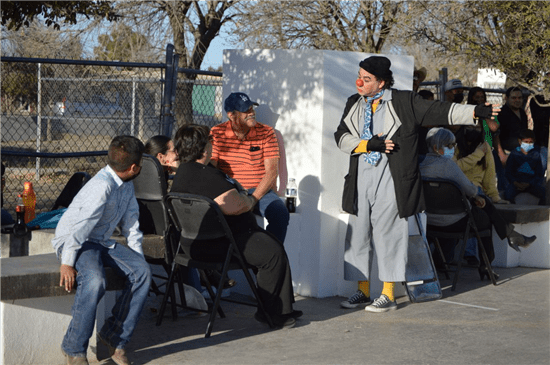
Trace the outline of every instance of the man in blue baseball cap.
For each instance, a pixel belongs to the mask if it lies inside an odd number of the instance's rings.
[[[254,213],[258,214],[267,219],[268,223],[266,230],[272,233],[283,243],[286,236],[287,227],[289,222],[289,214],[285,205],[275,191],[278,174],[279,154],[279,146],[274,129],[257,121],[255,109],[259,104],[251,100],[244,92],[233,92],[225,99],[224,108],[229,120],[212,128],[211,133],[213,137],[213,149],[211,163],[239,182],[258,203],[254,206]]]
[[[226,98],[224,104],[224,109],[227,113],[235,110],[243,113],[247,111],[250,107],[255,106],[259,106],[259,104],[250,100],[250,98],[246,94],[240,92],[232,93]]]

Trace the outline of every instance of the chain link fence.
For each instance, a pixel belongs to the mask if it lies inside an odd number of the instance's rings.
[[[484,89],[486,92],[487,102],[493,104],[498,104],[500,105],[505,103],[504,98],[503,98],[505,90],[497,89]],[[426,90],[431,91],[434,95],[434,100],[440,100],[439,96],[440,92],[441,86],[438,82],[428,82],[424,83],[421,83],[419,90]],[[464,92],[464,100],[467,100],[468,92],[466,89]]]
[[[37,213],[50,210],[66,183],[75,172],[86,171],[92,176],[105,166],[107,149],[113,137],[124,134],[135,136],[145,143],[150,137],[163,133],[162,122],[167,110],[181,124],[176,114],[192,115],[192,122],[213,126],[221,120],[221,96],[222,74],[191,70],[179,70],[174,96],[165,93],[167,65],[88,61],[29,59],[2,57],[1,120],[2,162],[6,168],[2,207],[15,216],[15,207],[18,194],[22,193],[24,181],[32,181],[37,198]],[[177,125],[170,129],[175,132]]]
[[[174,106],[175,118],[178,125],[186,124],[192,122],[196,124],[202,124],[211,127],[222,122],[222,107],[223,103],[222,96],[222,90],[223,82],[221,74],[217,75],[208,75],[190,74],[188,69],[178,69],[179,75],[176,88],[175,97],[176,102]],[[192,115],[188,114],[192,111]]]
[[[37,197],[37,212],[49,211],[68,180],[75,172],[84,171],[93,176],[107,163],[105,157],[110,141],[117,135],[132,135],[145,142],[154,135],[165,134],[173,136],[178,126],[192,122],[212,127],[222,121],[222,73],[177,68],[177,55],[173,55],[173,46],[168,45],[166,64],[152,64],[72,60],[29,59],[9,57],[1,57],[1,126],[2,162],[6,168],[3,196],[4,208],[14,215],[17,197],[23,190],[23,182],[32,181]],[[431,89],[438,98],[443,80],[422,83],[420,88]],[[487,90],[490,103],[502,103],[502,90]]]
[[[419,91],[422,90],[428,90],[434,94],[434,100],[445,100],[444,95],[443,85],[448,81],[447,69],[444,68],[439,71],[439,79],[432,81],[425,81],[420,83]],[[491,87],[485,87],[483,88],[486,93],[487,98],[487,102],[493,104],[502,104],[505,102],[504,97],[505,90],[501,84],[496,83],[489,85]],[[464,99],[466,102],[467,99],[469,87],[464,89]]]

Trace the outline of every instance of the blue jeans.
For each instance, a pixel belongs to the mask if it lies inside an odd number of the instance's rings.
[[[267,219],[268,223],[267,227],[265,229],[275,235],[280,242],[283,243],[285,239],[290,217],[289,213],[284,203],[276,193],[272,190],[271,190],[263,196],[258,202],[254,208],[254,213]],[[256,190],[254,189],[247,189],[250,194]]]
[[[85,242],[78,252],[75,267],[77,271],[77,288],[72,309],[72,318],[62,343],[62,348],[65,353],[71,356],[86,357],[89,340],[92,335],[96,318],[97,305],[105,293],[106,285],[104,266],[113,268],[118,275],[124,276],[127,280],[125,287],[112,310],[112,316],[107,319],[99,335],[115,348],[124,348],[130,339],[137,323],[149,291],[151,279],[151,273],[149,265],[142,256],[124,245],[117,244],[111,249],[92,242]]]
[[[507,187],[504,193],[504,198],[515,204],[515,199],[517,195],[523,192],[526,192],[531,194],[538,198],[539,198],[539,205],[544,205],[546,198],[546,191],[545,186],[541,185],[531,185],[523,191],[519,191],[512,182],[507,186]]]
[[[495,169],[497,177],[497,188],[499,192],[505,191],[509,183],[505,175],[505,170],[504,166],[503,166],[497,151],[496,147],[495,147],[492,152],[495,163]]]

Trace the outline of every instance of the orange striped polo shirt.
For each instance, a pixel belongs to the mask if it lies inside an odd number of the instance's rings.
[[[210,130],[213,137],[213,143],[212,160],[217,161],[217,167],[230,176],[238,181],[247,189],[256,188],[265,174],[265,170],[264,161],[268,159],[279,158],[279,151],[277,139],[273,128],[258,122],[248,133],[243,141],[239,140],[233,131],[231,126],[231,122],[228,121],[215,126]]]

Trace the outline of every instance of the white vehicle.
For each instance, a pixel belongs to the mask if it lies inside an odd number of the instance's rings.
[[[119,104],[111,102],[101,95],[93,95],[87,102],[72,102],[69,100],[65,102],[65,113],[69,115],[88,116],[108,116],[119,117],[126,114],[123,108]]]
[[[56,102],[54,106],[54,114],[57,115],[64,115],[65,111],[65,103],[63,102]]]

